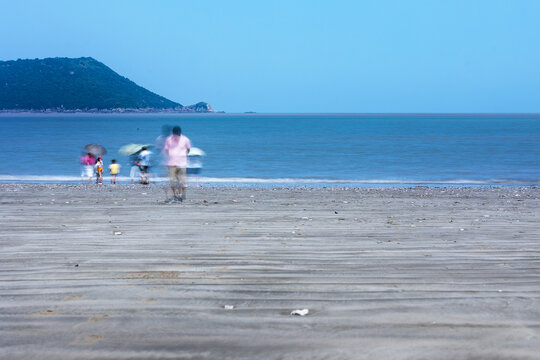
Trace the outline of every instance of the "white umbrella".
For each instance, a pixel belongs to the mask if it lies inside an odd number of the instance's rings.
[[[188,156],[204,156],[207,154],[201,149],[196,147],[192,147],[189,152]]]

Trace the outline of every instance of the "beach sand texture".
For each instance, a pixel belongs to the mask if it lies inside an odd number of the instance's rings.
[[[512,188],[350,188],[288,189],[190,188],[185,203],[165,205],[163,189],[157,186],[1,185],[0,280],[0,359],[492,359],[539,359],[540,345],[540,190],[534,187]],[[309,309],[308,316],[290,316],[295,309]]]

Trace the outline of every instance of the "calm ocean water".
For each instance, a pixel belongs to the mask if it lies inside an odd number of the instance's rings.
[[[118,154],[118,149],[126,143],[153,143],[160,134],[162,125],[180,125],[195,147],[202,148],[207,154],[199,181],[211,183],[318,184],[540,184],[540,115],[320,115],[206,114],[186,115],[4,115],[0,116],[0,135],[2,142],[0,182],[78,182],[80,174],[78,159],[85,144],[98,143],[106,146],[105,169],[114,157],[122,166],[123,181],[128,181],[129,169],[127,157]]]

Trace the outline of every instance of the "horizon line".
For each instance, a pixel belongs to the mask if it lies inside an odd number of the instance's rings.
[[[9,110],[0,110],[0,116],[25,115],[114,115],[164,115],[195,116],[209,115],[213,116],[234,115],[241,115],[245,116],[256,115],[371,115],[369,116],[378,115],[540,115],[540,112],[254,112],[250,111],[246,112],[227,112],[223,111],[209,112],[172,112],[168,111],[142,112],[97,112],[83,111],[73,112],[69,111],[65,112],[59,112],[53,111],[49,112],[26,110]]]

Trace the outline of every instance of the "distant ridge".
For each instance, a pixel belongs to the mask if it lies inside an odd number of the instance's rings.
[[[154,93],[136,84],[132,81],[118,74],[102,63],[90,57],[79,58],[51,58],[30,60],[0,61],[0,111],[71,112],[158,112],[162,111],[175,112],[213,112],[209,104],[202,102],[189,106],[184,106]]]

